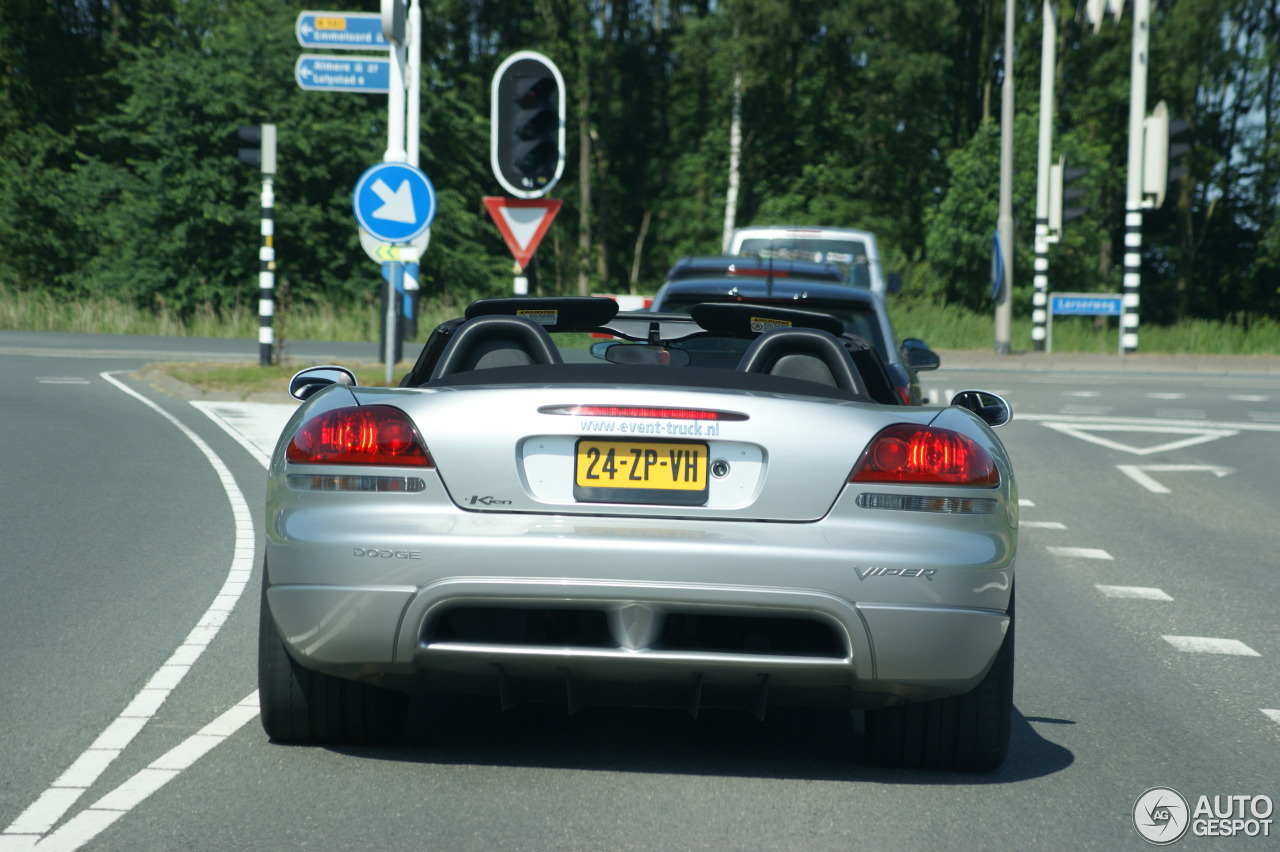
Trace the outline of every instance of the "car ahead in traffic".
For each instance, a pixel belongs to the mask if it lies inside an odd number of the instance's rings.
[[[949,407],[915,408],[875,403],[833,316],[743,303],[701,305],[687,315],[621,312],[612,299],[588,298],[483,299],[435,329],[399,388],[358,387],[351,371],[333,365],[302,370],[289,384],[302,403],[284,429],[269,464],[259,646],[259,694],[263,727],[275,741],[339,745],[394,741],[406,719],[407,694],[420,691],[440,702],[459,692],[494,696],[504,708],[524,701],[557,702],[573,711],[588,705],[740,707],[762,716],[770,705],[833,706],[865,711],[866,754],[884,765],[979,771],[997,768],[1007,752],[1012,701],[1017,494],[1013,468],[994,429],[1012,416],[1007,402],[984,391],[962,391]]]
[[[842,268],[834,263],[738,256],[692,256],[679,259],[667,273],[666,282],[698,278],[753,278],[760,279],[771,278],[777,280],[792,278],[835,283],[848,283]]]
[[[736,276],[730,281],[723,276],[693,277],[670,280],[659,289],[651,305],[652,311],[686,313],[696,304],[721,301],[783,306],[824,312],[836,317],[843,323],[845,333],[870,343],[880,355],[898,398],[904,404],[917,405],[923,403],[917,372],[935,369],[940,365],[940,358],[924,342],[914,338],[908,338],[899,344],[884,300],[871,291],[823,280],[813,280],[789,274],[785,276]]]
[[[901,289],[901,278],[898,273],[884,273],[877,241],[873,232],[859,229],[818,226],[773,226],[742,227],[734,230],[730,237],[729,254],[763,259],[786,260],[803,260],[833,264],[841,270],[843,281],[870,290],[884,297]]]

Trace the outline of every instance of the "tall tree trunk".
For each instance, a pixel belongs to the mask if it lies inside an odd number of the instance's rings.
[[[740,161],[742,140],[741,125],[742,99],[742,73],[740,69],[735,71],[733,86],[733,100],[730,131],[729,168],[722,241],[722,251],[728,254],[732,233],[735,227],[740,181]]]

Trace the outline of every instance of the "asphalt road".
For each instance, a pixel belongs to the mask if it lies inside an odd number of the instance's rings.
[[[1016,463],[1023,505],[1018,572],[1019,629],[1013,741],[1006,766],[990,776],[881,771],[862,761],[860,734],[846,714],[772,710],[763,723],[740,713],[685,714],[592,708],[570,717],[558,709],[523,707],[503,714],[486,701],[414,706],[411,731],[397,747],[363,749],[289,748],[268,743],[255,716],[255,662],[264,475],[261,449],[288,413],[288,405],[195,404],[160,392],[129,374],[150,360],[256,356],[256,343],[0,332],[0,424],[7,439],[0,463],[6,556],[0,563],[0,650],[0,849],[579,849],[1139,849],[1148,847],[1133,825],[1134,802],[1152,786],[1177,789],[1194,810],[1200,796],[1280,797],[1280,638],[1277,630],[1280,454],[1280,371],[1269,358],[1215,366],[1108,360],[1086,363],[944,354],[944,369],[924,377],[925,394],[937,399],[975,385],[1007,394],[1017,415],[1001,433]],[[1276,848],[1275,831],[1268,838],[1186,836],[1177,845],[1192,848]],[[297,346],[299,358],[373,360],[368,345]]]

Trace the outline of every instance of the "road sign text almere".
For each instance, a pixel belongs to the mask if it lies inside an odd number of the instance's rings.
[[[300,88],[307,90],[357,92],[368,93],[387,93],[390,88],[390,61],[389,57],[365,56],[342,57],[314,54],[301,54],[295,64],[295,78]]]

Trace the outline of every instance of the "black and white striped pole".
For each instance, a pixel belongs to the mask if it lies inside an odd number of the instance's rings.
[[[261,238],[258,269],[259,291],[259,353],[261,366],[271,365],[274,359],[275,259],[273,210],[274,202],[273,180],[276,169],[277,128],[273,123],[239,127],[239,137],[252,146],[239,149],[239,159],[247,164],[260,166],[262,177],[261,200]]]
[[[1032,306],[1032,342],[1034,352],[1045,352],[1048,302],[1048,249],[1051,242],[1056,241],[1057,235],[1051,233],[1049,228],[1051,155],[1054,100],[1054,79],[1056,56],[1056,21],[1050,0],[1044,0],[1042,7],[1042,48],[1039,129],[1037,167],[1037,194],[1034,239],[1034,266]]]
[[[1142,244],[1142,229],[1145,209],[1150,206],[1144,199],[1143,183],[1144,161],[1144,124],[1146,109],[1149,35],[1151,0],[1133,0],[1133,29],[1131,59],[1131,81],[1129,117],[1128,164],[1124,229],[1122,312],[1120,319],[1120,349],[1123,355],[1138,351]],[[1093,23],[1096,33],[1107,10],[1113,11],[1118,21],[1125,0],[1086,0],[1086,18]]]

